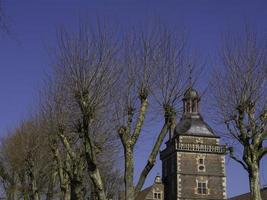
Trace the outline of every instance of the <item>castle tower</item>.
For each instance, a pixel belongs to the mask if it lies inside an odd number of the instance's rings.
[[[215,135],[212,130],[204,121],[199,112],[199,105],[200,99],[197,91],[190,86],[185,93],[183,101],[184,105],[183,115],[176,127],[173,136],[166,143],[166,148],[159,154],[162,161],[162,179],[164,184],[165,190],[164,192],[165,200],[221,200],[226,199],[225,157],[226,147],[219,143],[219,137]]]

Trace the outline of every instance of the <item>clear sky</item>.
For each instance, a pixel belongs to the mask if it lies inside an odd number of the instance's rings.
[[[87,19],[91,20],[103,16],[108,18],[112,23],[124,25],[134,23],[141,23],[158,15],[165,22],[172,26],[182,24],[189,30],[192,49],[200,54],[203,60],[207,63],[207,67],[210,68],[216,63],[215,53],[220,43],[221,33],[229,29],[239,30],[246,21],[252,25],[267,36],[267,0],[167,0],[22,0],[2,0],[11,29],[12,33],[11,37],[1,36],[0,42],[0,134],[3,135],[21,119],[29,113],[37,101],[38,91],[42,83],[44,73],[48,71],[50,62],[49,49],[55,42],[57,28],[63,25],[73,27],[78,23],[79,19]],[[228,191],[228,196],[232,196],[238,194],[248,191],[248,184],[245,171],[232,161],[227,159]],[[140,143],[137,152],[137,168],[140,169],[145,160],[145,156],[150,144],[148,143]],[[151,173],[146,185],[151,184],[157,172],[160,172],[160,161]],[[267,185],[267,168],[266,163],[262,167],[262,172],[263,182]],[[205,88],[207,76],[201,77],[199,88]],[[212,120],[207,115],[208,121]],[[202,103],[209,102],[207,100]]]

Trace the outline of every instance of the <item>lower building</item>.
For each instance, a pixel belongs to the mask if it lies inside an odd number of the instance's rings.
[[[162,183],[161,178],[160,176],[156,176],[155,180],[153,185],[147,188],[140,192],[136,199],[137,200],[164,200],[164,185]]]
[[[243,194],[235,197],[230,198],[229,200],[251,200],[251,198],[250,193],[245,193],[247,194]],[[262,189],[261,192],[262,200],[267,200],[267,187],[266,187]]]

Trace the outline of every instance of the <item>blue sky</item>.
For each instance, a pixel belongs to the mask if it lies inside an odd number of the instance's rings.
[[[220,44],[221,33],[228,30],[240,30],[246,21],[260,32],[266,35],[267,31],[267,0],[178,0],[174,1],[170,0],[54,0],[3,0],[3,4],[8,18],[12,33],[11,38],[4,35],[0,36],[0,92],[1,96],[0,101],[0,134],[3,136],[6,132],[17,124],[19,120],[28,115],[34,107],[38,99],[38,89],[40,88],[45,73],[49,71],[50,58],[49,51],[56,41],[56,29],[61,26],[75,27],[78,23],[80,19],[93,20],[97,17],[105,17],[109,19],[111,23],[125,25],[143,23],[155,16],[160,17],[163,21],[171,26],[185,26],[189,31],[189,36],[191,48],[199,54],[209,70],[215,65],[217,65],[216,52]],[[248,191],[247,175],[245,171],[232,161],[227,159],[228,191],[228,195],[231,196]],[[142,165],[145,161],[145,157],[149,148],[149,143],[140,143],[136,152],[137,166],[137,174]],[[157,172],[161,172],[159,160],[156,167],[151,173],[146,185],[151,184]],[[203,74],[199,81],[199,86],[200,90],[206,87],[208,75]],[[262,166],[263,182],[267,185],[267,170],[266,164]],[[204,99],[203,105],[209,101]],[[208,121],[212,120],[207,115]]]

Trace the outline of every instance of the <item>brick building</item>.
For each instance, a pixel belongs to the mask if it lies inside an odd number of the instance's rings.
[[[166,143],[166,148],[159,154],[162,161],[162,178],[165,189],[164,192],[165,200],[194,200],[198,199],[209,200],[220,200],[227,199],[226,192],[225,161],[226,146],[220,145],[220,139],[205,122],[199,112],[199,105],[200,99],[197,91],[191,87],[185,92],[183,101],[184,105],[183,115],[180,121]]]

